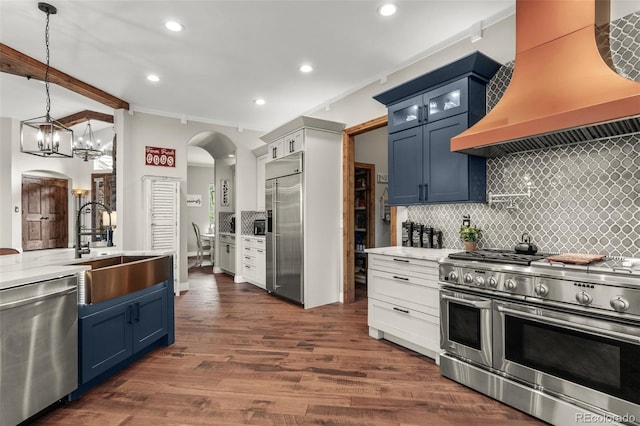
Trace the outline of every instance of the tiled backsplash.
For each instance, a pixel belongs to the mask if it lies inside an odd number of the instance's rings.
[[[218,222],[217,224],[218,228],[218,232],[223,233],[230,233],[231,231],[231,216],[235,213],[231,212],[219,212],[218,217]]]
[[[254,233],[253,224],[254,226],[254,220],[265,219],[266,215],[264,211],[241,211],[241,235],[253,235]]]
[[[532,191],[530,198],[524,197],[514,200],[514,209],[508,203],[492,204],[450,204],[427,206],[412,206],[408,208],[408,220],[427,224],[442,229],[445,248],[463,248],[458,233],[463,215],[470,214],[472,223],[485,231],[480,247],[512,248],[519,240],[522,233],[527,232],[542,252],[583,252],[622,256],[640,257],[640,134],[538,151],[514,154],[487,159],[487,190],[494,194],[526,192],[526,181],[531,181]],[[640,11],[612,23],[612,56],[617,69],[628,78],[640,82]],[[513,64],[507,64],[501,68],[488,86],[487,109],[493,108],[510,82]]]

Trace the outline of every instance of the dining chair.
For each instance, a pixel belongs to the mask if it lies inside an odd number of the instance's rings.
[[[201,236],[200,230],[197,224],[192,221],[193,228],[196,236],[197,248],[197,256],[195,266],[202,266],[203,261],[204,251],[211,251],[212,247],[209,241],[204,242]]]

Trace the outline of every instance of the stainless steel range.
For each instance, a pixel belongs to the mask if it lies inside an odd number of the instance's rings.
[[[547,261],[545,255],[523,255],[501,250],[482,250],[474,252],[455,253],[440,261],[441,349],[441,374],[548,422],[561,425],[591,423],[640,424],[640,259],[608,259],[583,266]]]

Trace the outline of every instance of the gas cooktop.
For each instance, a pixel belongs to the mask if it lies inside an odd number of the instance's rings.
[[[531,262],[538,261],[543,259],[548,255],[540,254],[531,255],[529,254],[520,254],[511,250],[489,249],[483,249],[469,252],[468,251],[449,254],[449,258],[453,259],[497,263],[521,265],[530,265]]]

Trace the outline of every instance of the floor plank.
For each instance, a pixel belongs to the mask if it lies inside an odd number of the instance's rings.
[[[268,425],[320,424],[325,425],[486,425],[540,425],[544,423],[440,376],[438,366],[430,359],[386,341],[378,341],[368,336],[366,288],[356,287],[357,302],[349,305],[335,304],[307,310],[272,296],[249,284],[237,284],[225,274],[211,275],[211,266],[189,269],[190,289],[175,299],[176,323],[176,343],[170,347],[158,349],[75,401],[57,408],[34,423],[41,425],[235,425],[239,424]]]

